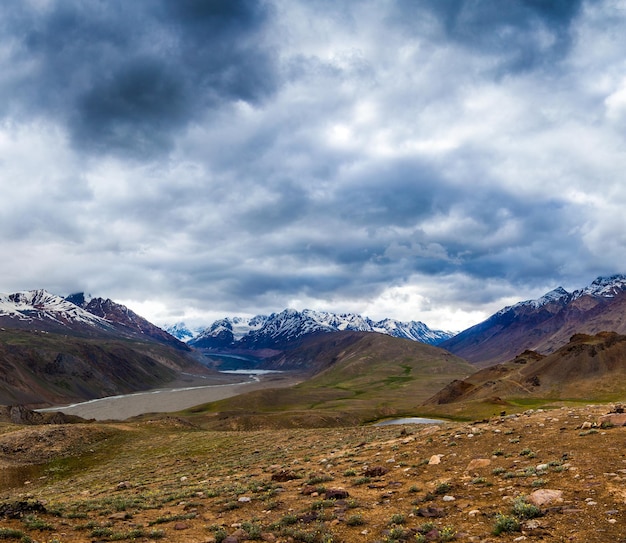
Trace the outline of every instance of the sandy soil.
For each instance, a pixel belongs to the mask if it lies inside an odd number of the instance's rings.
[[[182,376],[168,388],[152,390],[128,395],[102,398],[68,406],[60,406],[48,409],[45,411],[60,411],[67,414],[76,415],[86,419],[105,420],[121,420],[148,413],[174,412],[198,405],[234,396],[255,390],[266,388],[281,388],[295,384],[299,380],[295,375],[271,374],[258,377],[256,381],[247,377],[227,375],[211,379],[208,385],[206,377],[186,375]]]

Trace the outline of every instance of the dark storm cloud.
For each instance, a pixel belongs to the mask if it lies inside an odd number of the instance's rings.
[[[401,4],[402,25],[409,29],[429,12],[439,21],[445,37],[497,60],[497,74],[502,75],[509,71],[523,71],[551,64],[565,55],[571,44],[571,23],[581,10],[582,0],[423,0],[416,2],[405,0]]]
[[[478,318],[519,297],[539,295],[560,283],[576,289],[600,273],[619,271],[626,254],[623,213],[626,193],[619,181],[625,168],[623,122],[626,117],[626,81],[623,74],[624,12],[611,1],[473,0],[370,0],[338,2],[327,0],[109,0],[13,0],[0,4],[0,178],[5,206],[0,218],[7,288],[45,287],[62,293],[84,288],[95,294],[134,300],[160,300],[182,318],[187,308],[229,313],[276,312],[289,305],[372,312],[369,316],[417,318],[438,327],[459,328],[447,322],[459,303],[466,320]]]
[[[443,189],[445,184],[441,177],[441,173],[424,163],[414,160],[400,160],[389,163],[384,163],[343,184],[335,194],[334,212],[348,223],[373,228],[380,226],[410,226],[436,212],[439,200],[438,195]]]
[[[75,0],[56,0],[41,7],[25,2],[4,2],[0,8],[3,43],[11,49],[10,69],[5,70],[4,114],[18,112],[23,117],[37,115],[54,118],[67,127],[75,145],[84,149],[144,156],[168,150],[173,143],[174,131],[203,116],[205,111],[238,100],[255,103],[272,93],[276,84],[276,73],[272,54],[264,44],[264,26],[269,12],[261,3],[249,1],[177,1],[129,2],[118,0],[107,2],[83,2]]]

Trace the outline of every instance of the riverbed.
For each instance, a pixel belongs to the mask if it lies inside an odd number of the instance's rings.
[[[160,413],[175,412],[195,406],[235,396],[255,390],[267,388],[282,388],[298,383],[297,377],[286,373],[276,373],[256,372],[247,374],[247,381],[236,383],[203,385],[200,377],[188,386],[176,386],[136,393],[102,398],[64,406],[58,406],[39,411],[59,411],[67,414],[76,415],[86,419],[105,420],[124,420],[128,418],[149,413]]]

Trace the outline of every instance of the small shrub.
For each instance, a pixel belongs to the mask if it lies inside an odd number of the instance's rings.
[[[35,515],[28,515],[22,519],[23,524],[29,529],[33,529],[42,531],[47,530],[45,531],[50,531],[55,530],[53,526],[47,522],[39,518]]]
[[[311,509],[314,510],[318,510],[334,506],[334,501],[332,500],[328,500],[320,499],[322,500],[317,500],[312,503],[311,505]]]
[[[352,477],[356,476],[357,473],[355,469],[350,468],[344,472],[344,476],[348,477]]]
[[[518,532],[521,530],[521,526],[519,520],[512,516],[506,515],[499,513],[496,517],[495,523],[494,527],[492,531],[493,535],[500,535],[503,533],[509,533]]]
[[[287,514],[280,519],[279,524],[279,525],[284,526],[288,526],[292,525],[297,524],[298,520],[297,516],[293,514]]]
[[[91,537],[109,537],[113,534],[113,530],[109,527],[98,527],[93,529],[91,533]]]
[[[353,481],[353,484],[356,485],[360,485],[367,484],[371,482],[371,478],[366,476],[361,476],[363,477],[359,477]]]
[[[533,504],[527,502],[525,496],[520,496],[514,500],[513,507],[513,514],[518,518],[524,520],[535,518],[542,515],[541,511],[538,507]]]
[[[445,542],[452,541],[456,538],[456,532],[452,526],[444,526],[439,532],[439,539],[441,542]]]
[[[406,536],[405,531],[402,527],[398,526],[394,526],[390,531],[388,536],[388,540],[389,542],[394,541],[398,541],[406,539]]]
[[[221,543],[228,535],[226,531],[223,527],[215,525],[209,527],[209,530],[213,532],[213,535],[215,539],[216,543]]]
[[[447,493],[452,489],[452,485],[448,483],[440,483],[435,489],[435,494],[440,495],[446,494]]]
[[[262,528],[258,525],[251,522],[242,522],[241,528],[247,533],[248,539],[253,540],[261,540]]]
[[[346,524],[349,526],[360,526],[364,524],[365,522],[362,515],[360,514],[356,514],[351,516],[346,519]]]
[[[328,482],[333,480],[333,477],[329,475],[321,475],[315,474],[311,476],[310,476],[306,484],[313,486],[324,482]]]
[[[392,516],[389,522],[390,525],[400,525],[404,524],[406,519],[404,515],[399,513],[392,515]]]
[[[7,528],[0,528],[0,539],[18,539],[24,543],[31,543],[32,541],[30,537],[29,537],[19,530]]]

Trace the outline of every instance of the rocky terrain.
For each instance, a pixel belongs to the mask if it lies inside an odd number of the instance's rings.
[[[249,540],[310,543],[435,541],[490,542],[534,541],[603,543],[626,541],[626,429],[622,407],[610,406],[561,407],[500,416],[477,422],[330,429],[234,432],[211,432],[184,419],[167,417],[133,423],[36,426],[0,425],[0,538],[8,540],[59,542],[111,541],[240,542]]]

